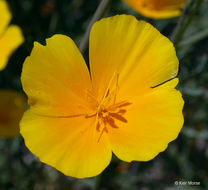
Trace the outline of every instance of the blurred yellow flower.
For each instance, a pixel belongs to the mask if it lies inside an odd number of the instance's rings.
[[[184,103],[180,92],[174,89],[178,82],[178,78],[172,79],[178,74],[178,60],[172,43],[151,25],[143,21],[137,21],[134,16],[120,15],[100,20],[93,25],[90,36],[89,58],[90,62],[90,73],[81,54],[71,38],[63,35],[56,35],[46,40],[46,47],[35,42],[31,55],[25,60],[21,78],[24,90],[28,96],[30,108],[24,115],[20,125],[20,131],[25,140],[26,146],[44,162],[53,166],[65,174],[79,178],[92,177],[102,172],[110,162],[113,153],[122,160],[128,162],[135,160],[140,161],[147,161],[152,159],[160,152],[165,150],[169,142],[174,140],[178,136],[183,124],[182,108]],[[173,80],[165,83],[169,79]]]
[[[185,3],[185,0],[123,0],[125,1],[133,8],[143,15],[143,16],[156,19],[161,19],[175,17],[180,15]]]
[[[0,71],[4,69],[7,63],[10,56],[19,45],[23,43],[24,39],[22,35],[21,31],[19,27],[14,25],[8,26],[9,23],[11,19],[11,14],[8,8],[7,2],[4,0],[0,0]]]
[[[14,137],[18,135],[19,135],[19,123],[23,114],[26,109],[27,104],[26,99],[24,96],[17,92],[12,90],[0,90],[0,137],[6,137],[6,138],[10,137]]]

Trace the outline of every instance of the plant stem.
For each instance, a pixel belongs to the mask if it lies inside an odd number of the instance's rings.
[[[190,5],[186,5],[185,8],[184,8],[182,13],[179,19],[178,20],[177,24],[173,32],[172,33],[171,37],[172,41],[174,41],[178,33],[181,28],[186,16],[187,12],[187,10],[192,6]]]
[[[193,1],[195,4],[194,8],[192,10],[187,17],[188,18],[185,18],[186,12],[187,8],[182,15],[180,20],[179,18],[178,26],[177,24],[176,31],[173,32],[173,39],[172,39],[174,43],[176,48],[177,48],[178,44],[181,40],[182,39],[184,34],[186,30],[190,24],[194,16],[198,11],[200,7],[203,2],[203,0],[193,0]]]
[[[101,18],[110,2],[110,0],[101,0],[100,4],[99,5],[90,22],[84,35],[83,39],[80,44],[79,48],[82,54],[84,54],[87,48],[88,44],[90,31],[92,26],[94,23],[95,22]]]
[[[208,37],[208,29],[206,29],[198,33],[191,36],[191,38],[186,39],[182,41],[178,44],[178,49],[182,48],[189,45],[193,44],[207,37]]]

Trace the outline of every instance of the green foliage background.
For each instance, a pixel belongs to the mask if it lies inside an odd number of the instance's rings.
[[[65,176],[53,168],[39,162],[38,158],[31,154],[28,149],[24,146],[24,141],[20,136],[13,139],[0,139],[0,190],[87,190],[96,189],[95,184],[100,185],[97,189],[106,190],[171,190],[179,189],[190,190],[208,189],[208,99],[208,1],[204,0],[200,7],[192,16],[183,36],[178,42],[177,47],[177,52],[180,62],[180,70],[179,74],[180,82],[179,88],[182,92],[185,102],[184,114],[185,118],[185,123],[181,133],[177,139],[169,145],[168,149],[149,162],[134,162],[130,164],[123,163],[114,157],[110,165],[103,173],[101,177],[89,179],[79,180]],[[88,24],[100,1],[95,0],[8,0],[13,16],[12,23],[19,25],[22,29],[24,34],[25,40],[24,44],[13,54],[6,69],[0,73],[0,88],[5,89],[15,89],[22,92],[20,77],[22,65],[26,56],[30,54],[34,41],[44,43],[45,38],[49,37],[57,33],[65,34],[71,37],[78,45],[82,38]],[[139,19],[143,19],[149,22],[161,31],[161,33],[170,38],[180,18],[176,18],[164,20],[153,20],[144,18],[124,3],[119,0],[112,0],[104,16],[109,16],[117,14],[133,14]],[[186,10],[180,27],[184,26],[187,20],[194,9],[198,0],[193,0],[188,6]],[[176,181],[195,181],[200,182],[200,186],[178,186],[173,183]],[[87,52],[85,56],[87,60]]]

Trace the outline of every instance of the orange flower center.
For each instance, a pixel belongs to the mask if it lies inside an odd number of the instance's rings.
[[[96,130],[101,133],[100,134],[98,141],[99,142],[101,137],[105,131],[107,134],[109,130],[109,127],[115,128],[119,128],[116,124],[115,120],[122,122],[127,123],[127,119],[124,116],[126,112],[126,106],[130,105],[131,103],[124,101],[116,103],[116,97],[118,89],[118,76],[117,76],[114,87],[113,86],[111,90],[108,88],[106,92],[100,102],[98,102],[94,96],[88,90],[88,101],[91,105],[92,109],[94,110],[92,114],[89,115],[89,114],[84,117],[87,118],[96,117],[96,121],[95,124]]]

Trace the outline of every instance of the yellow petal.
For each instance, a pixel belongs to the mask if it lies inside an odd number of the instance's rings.
[[[74,43],[69,37],[62,35],[54,35],[54,36],[46,40],[46,46],[43,46],[38,43],[34,42],[34,47],[31,54],[25,61],[23,68],[21,79],[23,86],[24,90],[28,96],[32,112],[43,115],[48,116],[66,116],[71,115],[82,114],[87,111],[87,94],[86,90],[91,88],[91,83],[88,69],[82,56],[78,49]]]
[[[24,115],[20,125],[21,127],[21,133],[25,140],[26,145],[35,155],[39,157],[41,161],[50,165],[54,167],[62,172],[67,175],[79,178],[92,177],[101,173],[110,162],[112,153],[108,141],[106,134],[103,134],[102,139],[98,142],[98,138],[99,133],[96,131],[94,118],[75,117],[67,118],[51,118],[38,116],[34,114],[29,111],[27,111]]]
[[[163,85],[153,89],[150,93],[144,95],[131,100],[131,104],[128,108],[125,117],[127,120],[127,124],[122,123],[118,124],[119,129],[111,129],[109,132],[109,138],[111,142],[113,151],[117,157],[124,161],[130,162],[134,160],[139,161],[147,161],[154,158],[157,154],[166,149],[169,142],[173,141],[178,135],[182,127],[183,123],[183,116],[182,111],[184,103],[180,92],[172,88],[176,85],[178,80],[176,79]]]
[[[19,135],[19,122],[23,114],[23,113],[26,109],[26,98],[18,92],[10,90],[0,90],[0,137],[13,137]]]
[[[10,55],[14,52],[17,47],[23,43],[24,39],[21,31],[19,27],[14,25],[10,25],[0,37],[0,70],[4,69],[8,61]]]
[[[143,21],[138,21],[135,17],[126,15],[118,15],[113,17],[103,19],[95,23],[91,30],[90,39],[90,68],[92,77],[93,87],[97,92],[97,97],[102,97],[113,78],[118,75],[119,96],[123,98],[134,95],[137,96],[155,86],[167,80],[176,76],[178,71],[178,60],[173,45],[168,38],[162,35],[159,31],[149,24]],[[134,94],[128,94],[129,90],[134,92]]]
[[[0,37],[4,31],[9,23],[11,19],[11,14],[8,7],[7,2],[4,0],[0,0]]]
[[[133,8],[143,15],[150,18],[159,19],[169,18],[178,16],[181,14],[181,10],[184,6],[185,0],[123,0],[125,1]]]

